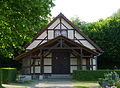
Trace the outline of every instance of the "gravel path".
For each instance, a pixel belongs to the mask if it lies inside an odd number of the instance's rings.
[[[11,85],[5,84],[3,84],[4,87],[11,88],[73,88],[73,85],[71,81],[69,80],[70,81],[66,80],[53,80],[55,81],[51,80],[45,80],[43,81],[34,81],[30,83],[32,84],[28,85],[15,85],[9,84]]]

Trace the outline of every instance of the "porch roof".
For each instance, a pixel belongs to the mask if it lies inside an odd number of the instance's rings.
[[[81,48],[86,51],[94,55],[98,55],[99,53],[95,51],[90,49],[83,45],[76,42],[72,40],[67,38],[67,37],[61,35],[53,39],[49,40],[47,41],[49,42],[43,43],[43,44],[36,47],[28,51],[27,51],[16,57],[15,56],[15,60],[19,60],[29,55],[34,52],[35,52],[40,49],[44,49],[45,47],[49,47],[48,48],[52,46],[53,44],[54,46],[54,43],[59,41],[59,39],[62,39],[68,43],[66,44],[71,44],[72,46],[76,46],[80,49]]]

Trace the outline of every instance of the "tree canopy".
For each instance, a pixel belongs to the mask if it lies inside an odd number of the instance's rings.
[[[6,57],[10,57],[14,56],[17,51],[23,49],[21,50],[25,49],[21,46],[25,43],[28,42],[30,42],[36,32],[42,28],[44,26],[45,26],[48,21],[49,17],[51,16],[50,11],[51,13],[51,9],[54,5],[53,1],[51,0],[1,0],[0,3],[0,56]]]
[[[81,22],[77,17],[74,21],[73,19],[73,23],[79,27],[80,29],[84,31],[86,35],[87,35],[95,42],[101,47],[104,52],[98,59],[98,64],[99,68],[105,68],[103,69],[108,68],[106,69],[111,68],[113,68],[115,66],[119,66],[120,64],[120,10],[118,10],[117,13],[115,13],[111,16],[105,19],[100,19],[100,20],[96,22],[88,23],[80,24],[84,22]]]

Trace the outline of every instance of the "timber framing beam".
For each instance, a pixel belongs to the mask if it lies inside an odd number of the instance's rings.
[[[80,56],[82,55],[73,49],[70,49],[77,54],[79,56]],[[64,45],[68,48],[70,48],[70,46],[68,46],[68,45],[64,43],[63,45]]]
[[[51,49],[80,49],[82,48],[76,47],[54,47]],[[42,48],[45,49],[50,49],[52,47],[44,47],[46,48]]]

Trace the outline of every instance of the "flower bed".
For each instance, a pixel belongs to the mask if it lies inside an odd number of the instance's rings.
[[[104,74],[104,78],[99,78],[98,84],[99,83],[101,87],[106,88],[120,88],[120,79],[118,74],[116,73],[118,72],[112,71],[114,72],[106,73]]]

